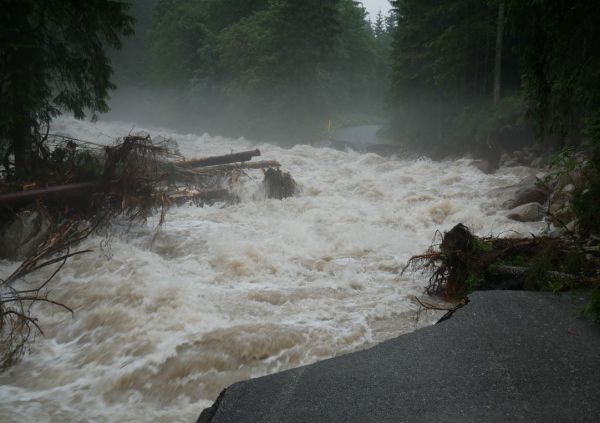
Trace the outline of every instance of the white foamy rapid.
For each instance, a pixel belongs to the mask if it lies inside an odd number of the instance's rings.
[[[179,134],[156,128],[135,128],[175,139],[186,157],[226,153],[259,147],[265,159],[277,159],[302,187],[299,196],[282,201],[263,199],[260,195],[261,172],[251,173],[239,189],[244,201],[237,205],[204,207],[186,206],[171,209],[166,223],[156,234],[155,225],[112,232],[108,247],[101,247],[105,238],[99,236],[86,240],[86,245],[95,247],[95,252],[72,259],[52,283],[51,297],[76,309],[73,316],[53,306],[34,309],[45,332],[22,362],[0,376],[0,421],[191,422],[215,399],[221,389],[236,381],[279,371],[369,346],[432,322],[432,315],[416,319],[414,295],[421,295],[425,282],[421,275],[400,276],[400,271],[409,257],[428,247],[435,232],[463,222],[480,234],[512,230],[526,234],[540,229],[539,224],[516,223],[505,218],[498,199],[486,195],[493,188],[515,183],[530,171],[520,167],[486,176],[463,161],[398,160],[304,145],[288,149],[238,140]],[[112,123],[92,124],[65,118],[55,124],[54,131],[83,139],[110,143],[117,137],[129,133],[132,125]],[[14,263],[0,263],[0,275],[5,277]]]

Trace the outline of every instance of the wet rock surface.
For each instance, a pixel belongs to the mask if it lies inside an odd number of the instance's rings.
[[[33,254],[44,239],[45,239],[50,227],[50,223],[43,215],[36,211],[24,211],[19,214],[9,223],[2,227],[0,231],[0,239],[5,240],[0,246],[0,258],[14,260],[22,259]]]
[[[491,164],[488,160],[475,160],[470,163],[470,165],[478,169],[483,173],[486,174],[490,174],[494,173],[497,169],[496,167]]]
[[[507,217],[513,220],[521,222],[532,222],[541,220],[545,217],[546,213],[546,209],[540,204],[536,202],[531,202],[533,203],[524,204],[514,208],[508,212]]]
[[[249,422],[481,422],[594,422],[600,414],[600,327],[576,317],[577,306],[566,296],[529,292],[489,291],[472,294],[470,304],[455,313],[452,318],[441,323],[383,343],[368,350],[350,354],[274,375],[235,384],[223,392],[213,407],[204,411],[198,421],[202,423]]]
[[[516,191],[513,199],[510,203],[512,207],[515,207],[530,203],[544,204],[548,198],[549,194],[548,190],[541,188],[536,184],[532,184],[530,185],[526,185]]]

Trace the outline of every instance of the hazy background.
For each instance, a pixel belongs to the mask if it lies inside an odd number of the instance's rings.
[[[371,19],[374,19],[380,9],[385,16],[391,10],[391,6],[388,0],[364,0],[362,3],[369,13]]]
[[[329,137],[334,129],[354,125],[381,124],[388,121],[385,99],[390,70],[392,19],[377,13],[389,11],[389,3],[384,0],[365,3],[370,13],[352,0],[284,2],[276,6],[264,0],[208,0],[201,2],[189,0],[132,0],[130,9],[136,20],[135,36],[125,40],[123,49],[112,54],[117,88],[112,94],[110,119],[171,127],[186,131],[273,141],[285,144],[309,142]]]

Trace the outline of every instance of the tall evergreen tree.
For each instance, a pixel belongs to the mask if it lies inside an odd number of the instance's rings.
[[[381,10],[379,10],[376,16],[375,21],[373,24],[373,31],[376,38],[378,38],[385,34],[385,21]]]
[[[363,106],[368,109],[381,88],[383,78],[379,78],[385,47],[378,50],[363,7],[352,0],[204,0],[158,0],[152,40],[152,51],[160,84],[180,85],[181,95],[203,122],[211,130],[232,130],[239,135],[284,135],[288,138],[309,136],[322,128],[329,119],[334,119],[334,108],[351,114]]]
[[[480,121],[487,120],[476,111],[485,109],[494,114],[494,68],[500,70],[500,64],[504,64],[502,74],[498,73],[497,86],[503,85],[505,93],[514,93],[519,84],[516,61],[511,47],[514,40],[502,32],[505,48],[495,54],[501,44],[495,43],[499,29],[503,29],[503,18],[498,16],[498,1],[462,0],[394,0],[393,5],[398,28],[394,29],[392,82],[389,102],[396,110],[395,126],[398,134],[421,145],[425,144],[442,146],[450,141],[462,142],[461,137],[473,138],[475,133],[464,134],[466,122],[470,120],[467,115],[477,115]]]
[[[600,8],[596,0],[578,0],[567,2],[556,0],[509,0],[507,4],[508,18],[510,25],[519,36],[516,49],[521,60],[523,87],[527,99],[528,115],[536,124],[536,128],[539,136],[555,134],[561,139],[569,137],[576,142],[585,131],[595,133],[594,137],[600,139],[600,52],[596,46],[600,37]]]
[[[64,111],[70,111],[78,118],[83,118],[88,110],[92,113],[107,111],[106,95],[113,86],[110,80],[112,70],[110,62],[105,53],[105,46],[117,48],[121,45],[120,36],[132,33],[133,20],[127,13],[128,6],[125,2],[110,0],[4,0],[0,19],[0,121],[0,141],[5,148],[5,156],[10,149],[14,154],[16,175],[23,178],[31,177],[41,127],[48,124],[51,118]]]

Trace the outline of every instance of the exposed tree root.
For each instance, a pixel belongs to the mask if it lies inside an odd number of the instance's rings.
[[[403,271],[409,269],[427,272],[431,274],[426,290],[429,295],[440,296],[447,300],[454,300],[463,298],[472,291],[482,289],[518,289],[558,291],[584,287],[589,288],[597,288],[600,284],[598,272],[598,256],[588,253],[597,247],[583,246],[571,239],[545,237],[515,238],[485,237],[481,238],[473,235],[466,226],[459,224],[444,234],[436,233],[436,242],[426,253],[412,257]]]
[[[450,318],[455,312],[469,303],[468,297],[465,297],[458,302],[454,307],[446,308],[448,307],[441,307],[430,304],[429,303],[419,299],[420,298],[415,297],[415,300],[419,303],[421,307],[427,310],[445,311],[448,312],[440,318],[437,323],[444,321]]]

